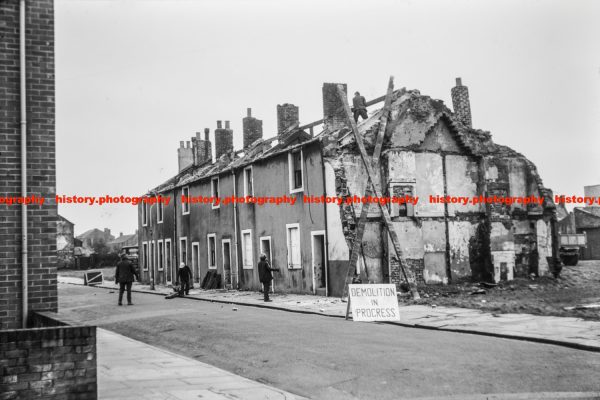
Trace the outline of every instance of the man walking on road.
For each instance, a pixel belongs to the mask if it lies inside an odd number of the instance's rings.
[[[364,96],[361,96],[357,90],[353,99],[353,111],[355,122],[358,122],[359,115],[364,120],[368,119],[366,100]]]
[[[121,306],[124,291],[127,290],[127,299],[128,305],[133,305],[131,298],[131,289],[134,278],[134,275],[139,281],[139,276],[132,263],[128,258],[126,254],[122,254],[121,259],[117,264],[115,274],[115,283],[119,283],[119,292],[118,305]]]
[[[271,282],[273,279],[272,271],[280,271],[276,268],[271,268],[269,263],[265,254],[261,254],[260,258],[260,262],[258,263],[259,279],[261,283],[263,283],[264,302],[269,302],[273,301],[269,299],[269,294],[271,286]]]
[[[189,267],[182,262],[179,267],[177,274],[177,278],[180,285],[179,296],[182,297],[189,294],[190,284],[192,280],[192,273]]]

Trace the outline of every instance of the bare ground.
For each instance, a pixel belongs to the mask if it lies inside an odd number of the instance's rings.
[[[547,315],[567,317],[575,317],[593,320],[600,320],[600,308],[567,310],[563,308],[586,304],[600,304],[600,260],[579,261],[577,266],[563,267],[560,278],[544,277],[532,279],[528,278],[517,278],[512,281],[499,283],[496,287],[488,288],[482,286],[476,282],[461,282],[449,285],[429,285],[425,287],[419,288],[422,298],[416,301],[404,300],[417,304],[424,304],[444,306],[452,306],[475,309],[495,313],[526,313],[538,315]],[[482,289],[486,292],[483,294],[471,294]]]

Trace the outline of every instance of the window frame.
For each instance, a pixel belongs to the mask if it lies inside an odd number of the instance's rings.
[[[163,239],[157,241],[157,270],[160,271],[164,271],[164,258],[165,254],[164,241]]]
[[[253,174],[253,170],[252,165],[248,166],[243,169],[244,191],[244,197],[249,196],[254,196],[254,189]],[[250,192],[248,189],[248,179],[247,174],[249,174],[250,182]]]
[[[144,271],[148,271],[149,269],[149,264],[148,260],[149,256],[149,248],[148,241],[143,241],[142,244],[142,258],[143,256],[142,269]]]
[[[215,176],[217,177],[212,177],[210,181],[210,189],[211,197],[216,198],[220,197],[220,181],[219,176]],[[219,209],[220,207],[220,200],[218,204],[214,204],[217,202],[214,199],[211,204],[211,208],[214,210],[215,209]],[[217,192],[215,195],[215,189],[214,182],[216,182],[216,186]]]
[[[241,233],[242,249],[242,265],[243,269],[254,269],[253,256],[253,246],[252,233],[252,229],[248,229],[244,230],[241,230],[240,235]],[[246,264],[246,244],[244,240],[244,235],[248,234],[250,242],[250,257],[249,264]]]
[[[188,202],[182,202],[182,215],[186,215],[190,214],[190,203]],[[182,197],[190,197],[190,190],[189,186],[185,186],[181,188]],[[187,196],[185,193],[187,190]]]
[[[157,205],[157,224],[159,224],[163,223],[164,219],[164,206],[162,202],[159,202]]]
[[[216,233],[209,233],[211,234],[207,234],[207,261],[208,269],[211,270],[216,270],[217,268],[217,259],[216,242],[217,244],[216,237]],[[210,245],[210,240],[212,237],[214,244],[213,250],[214,252],[214,265],[211,265],[210,258],[211,258]]]
[[[304,191],[304,170],[303,151],[302,149],[294,151],[290,151],[288,154],[288,170],[289,186],[290,194],[296,193]],[[301,154],[300,155],[300,162],[301,182],[301,186],[297,188],[294,188],[294,164],[293,155],[297,153]]]
[[[148,226],[148,205],[146,202],[142,202],[142,226]]]
[[[287,261],[288,269],[295,270],[302,269],[302,262],[301,239],[301,232],[299,223],[294,223],[290,224],[286,224],[286,241],[287,257]],[[292,261],[293,257],[292,256],[290,242],[290,230],[294,228],[298,230],[298,244],[299,266],[293,266]]]

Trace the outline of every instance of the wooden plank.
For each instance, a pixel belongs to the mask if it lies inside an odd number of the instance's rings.
[[[352,279],[355,273],[359,255],[362,255],[362,241],[366,224],[367,217],[370,209],[370,203],[366,203],[362,205],[360,217],[356,226],[356,231],[355,238],[352,244],[349,263],[347,269],[344,288],[342,294],[342,298],[346,298],[346,290]],[[393,76],[389,78],[387,93],[385,97],[385,101],[380,120],[377,138],[373,155],[370,161],[374,169],[379,168],[380,162],[379,162],[390,110],[394,86]],[[370,190],[371,184],[370,177],[366,187],[365,196],[372,196],[372,191]]]
[[[373,192],[378,197],[382,197],[381,192],[373,180],[375,176],[372,166],[356,124],[352,115],[343,86],[338,85],[338,95],[342,101],[348,122],[355,137],[356,143],[359,149],[360,155],[367,172]],[[399,263],[400,268],[405,279],[410,287],[411,292],[414,300],[420,298],[415,281],[412,276],[409,277],[399,241],[399,239],[394,227],[389,213],[387,207],[378,202],[382,214]]]

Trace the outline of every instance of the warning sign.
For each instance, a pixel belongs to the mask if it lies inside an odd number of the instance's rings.
[[[349,287],[349,302],[351,307],[352,315],[354,321],[395,321],[399,320],[399,310],[395,284],[351,284]]]

